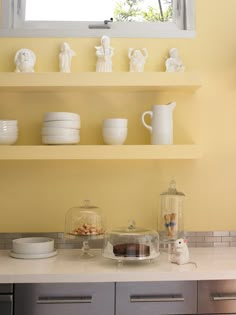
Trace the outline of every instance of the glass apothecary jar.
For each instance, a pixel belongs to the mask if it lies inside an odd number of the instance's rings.
[[[85,255],[91,255],[89,248],[89,243],[88,245],[89,240],[99,239],[104,237],[105,229],[105,221],[102,212],[100,208],[91,204],[90,200],[84,200],[83,205],[76,207],[70,208],[67,212],[65,220],[65,239],[72,239],[79,238],[83,241],[82,254]]]
[[[183,237],[184,232],[183,211],[183,205],[185,194],[176,190],[176,182],[171,180],[168,190],[160,195],[160,207],[159,230],[161,237],[161,242],[166,242],[173,241],[179,238]]]
[[[158,232],[150,229],[142,228],[137,228],[134,221],[131,221],[127,227],[119,228],[110,231],[105,234],[103,251],[102,255],[106,258],[117,260],[119,262],[127,261],[150,260],[157,258],[159,255],[159,236]]]

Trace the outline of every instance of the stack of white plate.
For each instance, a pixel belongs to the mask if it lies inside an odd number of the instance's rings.
[[[17,141],[18,135],[18,124],[17,120],[0,120],[0,144],[9,144],[7,145],[13,144]]]
[[[21,238],[13,240],[12,243],[12,251],[10,252],[10,256],[15,258],[28,259],[46,258],[56,256],[57,252],[54,248],[54,240],[50,238],[46,237],[24,237],[26,238]]]
[[[42,144],[75,144],[80,142],[80,115],[75,113],[65,112],[48,112],[44,114],[44,115],[41,133],[42,137]]]

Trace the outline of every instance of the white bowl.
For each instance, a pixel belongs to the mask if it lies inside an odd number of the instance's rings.
[[[64,128],[56,128],[52,127],[52,128],[43,127],[41,131],[41,135],[46,136],[44,135],[53,136],[61,136],[74,135],[78,135],[80,134],[80,130],[76,129]]]
[[[63,120],[80,121],[80,115],[76,114],[77,113],[63,112],[48,112],[44,114],[44,121],[48,121]]]
[[[127,137],[128,129],[126,128],[103,128],[102,132],[103,140],[105,144],[114,145],[120,145],[124,143]]]
[[[25,237],[27,238],[22,238],[16,239],[12,241],[12,251],[17,254],[43,254],[50,253],[54,251],[54,240],[50,238],[46,237]]]
[[[18,127],[16,126],[0,126],[0,132],[18,132]]]
[[[13,134],[15,135],[0,135],[0,145],[5,144],[3,145],[8,144],[10,144],[8,145],[16,143],[18,136],[18,134]]]
[[[0,127],[6,126],[10,127],[8,126],[17,126],[18,125],[18,121],[16,120],[0,120]]]
[[[63,128],[80,129],[80,120],[56,120],[54,121],[47,121],[43,122],[42,126],[47,128],[50,127]]]
[[[80,142],[80,136],[78,135],[70,135],[66,136],[42,136],[42,143],[45,144],[75,144]]]
[[[18,135],[18,130],[13,131],[15,130],[1,130],[0,128],[0,136],[11,136]]]
[[[107,118],[109,119],[104,119],[103,122],[103,127],[106,128],[126,128],[128,124],[128,119],[124,118]]]

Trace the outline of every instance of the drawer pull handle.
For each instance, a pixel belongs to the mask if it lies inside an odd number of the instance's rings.
[[[12,302],[13,300],[13,296],[11,295],[0,295],[0,302]]]
[[[39,297],[37,301],[37,304],[63,304],[80,303],[92,303],[92,296],[81,296],[77,297]]]
[[[232,300],[236,300],[236,294],[227,295],[221,294],[217,295],[215,295],[212,297],[213,301],[225,301]]]
[[[130,296],[130,302],[136,303],[137,302],[184,302],[184,297],[181,295],[138,295],[134,296]]]

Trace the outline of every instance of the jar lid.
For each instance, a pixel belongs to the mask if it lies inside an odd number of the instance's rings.
[[[84,201],[83,205],[82,205],[77,208],[82,209],[84,209],[90,211],[88,210],[99,209],[98,207],[91,204],[90,201],[91,200],[84,200]]]
[[[181,196],[185,196],[185,194],[181,192],[177,191],[176,186],[176,182],[173,180],[172,180],[169,185],[168,191],[161,193],[161,196],[166,195],[174,195]]]

